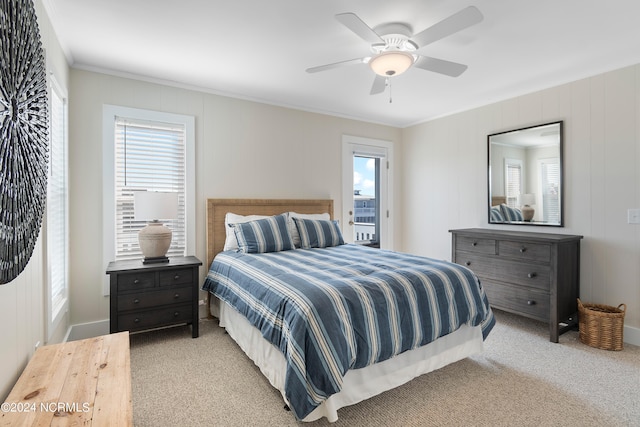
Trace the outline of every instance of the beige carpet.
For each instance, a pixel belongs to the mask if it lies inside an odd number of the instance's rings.
[[[131,335],[131,360],[134,420],[135,426],[288,426],[305,425],[312,427],[324,425],[345,426],[640,426],[640,347],[628,345],[619,353],[590,348],[579,341],[577,332],[570,332],[561,336],[559,345],[548,342],[548,329],[545,324],[498,311],[496,315],[498,323],[486,341],[484,353],[413,380],[403,386],[339,411],[339,421],[331,425],[324,420],[309,424],[296,422],[291,412],[284,411],[281,396],[215,321],[201,320],[199,338],[192,339],[189,327],[179,327]]]

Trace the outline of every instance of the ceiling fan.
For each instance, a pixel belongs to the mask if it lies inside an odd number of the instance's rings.
[[[483,21],[483,15],[475,6],[469,6],[417,34],[413,34],[411,27],[403,23],[391,23],[379,25],[373,29],[366,24],[355,13],[343,13],[336,15],[336,19],[361,38],[370,44],[371,55],[359,58],[308,68],[307,73],[313,73],[354,64],[368,64],[376,75],[371,90],[371,95],[380,93],[384,91],[390,77],[399,75],[413,66],[421,69],[438,73],[453,77],[458,77],[467,69],[466,65],[422,55],[418,51],[427,45]]]

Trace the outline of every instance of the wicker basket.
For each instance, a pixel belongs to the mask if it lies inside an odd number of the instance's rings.
[[[601,349],[618,351],[623,349],[623,335],[624,317],[626,309],[626,304],[620,304],[617,308],[612,306],[596,304],[583,304],[578,298],[579,330],[579,338],[583,343],[593,347]]]

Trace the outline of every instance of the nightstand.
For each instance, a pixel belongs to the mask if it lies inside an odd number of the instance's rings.
[[[197,338],[199,333],[198,324],[199,266],[203,265],[199,259],[193,256],[169,258],[169,262],[153,264],[143,264],[142,259],[110,262],[105,273],[110,274],[110,333],[125,331],[133,332],[180,324],[192,324],[192,338]]]

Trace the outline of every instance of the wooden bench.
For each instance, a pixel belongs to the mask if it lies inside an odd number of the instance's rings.
[[[0,409],[0,426],[28,425],[33,426],[69,425],[104,426],[133,426],[129,339],[129,332],[123,332],[87,339],[39,347]]]

